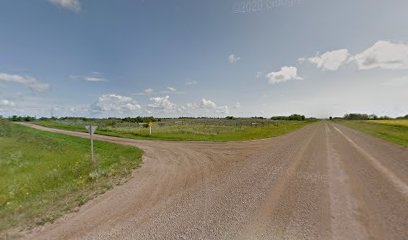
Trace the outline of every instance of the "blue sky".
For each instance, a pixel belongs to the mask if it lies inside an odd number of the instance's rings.
[[[408,2],[403,0],[380,1],[364,0],[329,1],[325,0],[244,0],[209,1],[189,0],[182,1],[136,0],[107,1],[100,0],[4,0],[0,4],[0,115],[69,116],[119,117],[144,115],[165,116],[269,116],[299,113],[317,117],[340,116],[349,112],[361,112],[395,116],[408,114],[408,13]]]

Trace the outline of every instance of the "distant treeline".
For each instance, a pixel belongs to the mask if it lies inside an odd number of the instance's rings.
[[[27,122],[39,120],[42,121],[54,121],[58,120],[63,121],[67,120],[70,121],[77,121],[92,122],[104,120],[109,120],[113,122],[119,122],[140,123],[155,122],[159,122],[163,119],[163,120],[168,119],[173,119],[175,118],[156,118],[152,116],[143,117],[141,116],[134,117],[116,118],[98,118],[76,117],[43,117],[39,118],[28,116],[21,116],[13,115],[13,116],[6,118],[11,121],[22,122]],[[303,115],[293,114],[289,116],[274,116],[269,119],[274,120],[293,120],[297,121],[312,120],[316,118],[307,118]],[[222,119],[217,117],[178,117],[178,119]],[[227,119],[232,120],[236,119],[240,119],[240,117],[228,116],[224,118]],[[255,116],[248,119],[267,119],[269,118]],[[0,118],[4,118],[1,115]]]
[[[355,120],[379,120],[398,119],[408,119],[408,113],[407,115],[395,118],[394,118],[387,116],[378,116],[374,114],[368,114],[354,113],[344,114],[343,118],[337,117],[333,118],[336,119]],[[331,116],[330,119],[333,119]]]
[[[27,116],[17,116],[15,115],[6,119],[9,119],[7,120],[19,122],[25,122],[23,121],[27,122],[34,121],[37,119],[35,117]],[[0,120],[1,119],[4,117],[0,116]]]
[[[398,119],[408,119],[408,113],[407,115],[395,118]]]
[[[297,121],[312,120],[316,118],[307,118],[303,115],[295,114],[293,114],[289,116],[274,116],[269,119],[274,120],[292,120]],[[266,119],[268,118],[262,117],[251,117],[251,119]],[[232,119],[230,120],[236,119],[235,117],[231,116],[227,116],[226,119]]]
[[[161,121],[160,119],[152,117],[153,116],[145,117],[139,117],[141,116],[136,117],[116,118],[109,118],[103,119],[97,118],[75,117],[59,117],[61,118],[53,117],[48,118],[46,117],[42,117],[37,119],[36,117],[26,116],[20,116],[14,115],[12,116],[7,118],[8,120],[18,122],[27,122],[39,120],[41,121],[54,120],[60,120],[62,121],[67,120],[78,121],[82,121],[86,122],[87,121],[92,122],[102,120],[108,120],[126,122],[143,123],[150,122],[154,122]],[[3,119],[2,115],[1,117],[0,115],[0,119]]]
[[[273,120],[292,120],[299,121],[303,121],[307,118],[303,115],[295,114],[293,114],[289,116],[275,116],[270,118]]]

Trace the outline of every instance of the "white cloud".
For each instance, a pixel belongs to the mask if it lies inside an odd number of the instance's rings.
[[[233,64],[239,61],[240,59],[240,57],[234,55],[234,54],[230,54],[232,55],[229,55],[228,59],[229,63]]]
[[[192,81],[188,81],[187,80],[186,85],[191,86],[192,85],[196,85],[199,83],[197,81],[193,80]]]
[[[75,12],[79,12],[81,10],[80,1],[78,0],[49,0],[49,2],[53,4]]]
[[[354,56],[354,59],[360,69],[364,70],[377,68],[386,69],[408,69],[408,44],[400,43],[395,43],[388,41],[378,41],[372,46],[361,53]]]
[[[240,102],[238,102],[232,107],[236,109],[237,109],[241,107],[241,106]]]
[[[225,105],[226,106],[221,106],[216,109],[216,112],[219,113],[225,114],[229,114],[229,107]]]
[[[60,117],[63,116],[78,116],[76,117],[82,116],[86,116],[88,115],[90,111],[96,113],[96,112],[89,108],[89,105],[79,105],[75,106],[51,106],[50,109],[50,116]]]
[[[177,89],[173,87],[166,87],[168,88],[159,92],[161,94],[183,94],[185,93],[181,91],[177,91]]]
[[[112,116],[116,114],[125,114],[129,115],[133,113],[138,113],[141,108],[141,107],[135,100],[130,97],[117,95],[115,94],[106,94],[101,96],[100,96],[97,101],[93,104],[91,106],[91,112],[95,113],[99,113],[112,114]]]
[[[174,92],[178,90],[172,87],[168,87],[167,89],[172,92]]]
[[[147,105],[150,107],[156,109],[167,111],[171,111],[175,110],[176,106],[177,105],[173,103],[169,100],[169,96],[164,96],[166,97],[153,97],[149,99],[152,103]]]
[[[200,116],[204,113],[229,113],[229,107],[225,105],[223,106],[218,106],[214,101],[204,98],[203,98],[197,103],[188,103],[180,109],[189,110],[193,110],[193,111],[197,116],[200,115]]]
[[[303,58],[298,58],[298,60],[300,63],[304,63],[306,60],[306,58],[302,57]]]
[[[15,106],[15,103],[9,100],[5,99],[1,100],[0,101],[0,106],[12,107]]]
[[[295,80],[299,80],[303,79],[301,77],[297,75],[297,68],[295,67],[289,66],[291,67],[285,66],[283,67],[282,67],[280,71],[275,72],[271,72],[266,75],[267,79],[268,77],[268,82],[271,84],[279,83],[295,79]]]
[[[394,42],[380,40],[373,45],[362,52],[353,56],[349,52],[347,49],[343,49],[330,51],[318,56],[306,58],[310,63],[316,64],[319,69],[335,71],[339,69],[342,65],[352,62],[355,62],[359,70],[366,70],[378,68],[381,69],[389,69],[393,70],[400,69],[408,69],[408,44],[400,43],[392,43]],[[305,58],[299,58],[298,61],[303,62]]]
[[[100,77],[92,76],[87,76],[84,78],[86,81],[95,82],[104,82],[107,80],[105,79]]]
[[[72,79],[80,79],[85,81],[94,82],[106,82],[107,80],[108,79],[104,78],[102,73],[98,72],[93,72],[85,76],[75,75],[70,75],[69,77]]]
[[[186,108],[191,109],[197,109],[198,107],[198,105],[196,104],[191,103],[187,103],[186,106]]]
[[[214,101],[208,99],[202,98],[200,102],[197,104],[187,104],[187,108],[194,110],[198,110],[200,112],[196,112],[200,115],[207,113],[216,113],[229,114],[229,107],[226,105],[222,106],[218,106]],[[201,111],[205,110],[204,111],[204,112]]]
[[[333,71],[338,70],[339,67],[348,62],[350,55],[349,51],[346,49],[339,49],[341,50],[337,50],[326,52],[319,56],[320,55],[313,57],[309,57],[308,60],[310,62],[317,65],[318,68],[325,70],[329,70]],[[299,61],[305,60],[301,58],[300,58]]]
[[[185,93],[181,91],[177,91],[177,89],[172,87],[168,87],[164,90],[157,90],[157,91],[151,88],[146,88],[148,89],[143,90],[143,92],[136,93],[133,95],[150,96],[148,95],[159,94],[183,94]]]
[[[152,88],[148,88],[143,91],[146,95],[153,93],[154,90]]]
[[[208,100],[204,98],[201,101],[199,106],[204,109],[213,109],[217,108],[217,107],[216,103],[210,100]]]
[[[37,92],[42,92],[48,89],[49,87],[49,85],[41,82],[34,78],[29,76],[14,75],[5,73],[0,73],[0,83],[1,81],[6,82],[12,82],[22,84],[29,87],[32,91]]]

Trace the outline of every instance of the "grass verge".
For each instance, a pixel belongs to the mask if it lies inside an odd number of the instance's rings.
[[[167,125],[162,127],[158,126],[154,126],[150,137],[148,128],[142,128],[135,126],[117,126],[119,127],[105,126],[99,122],[95,124],[99,126],[96,132],[97,134],[120,137],[137,139],[160,140],[194,141],[221,141],[219,142],[229,141],[252,140],[257,139],[268,138],[282,135],[301,128],[316,121],[277,121],[271,124],[260,126],[225,125],[215,124],[192,123],[187,125]],[[52,121],[39,121],[35,123],[42,126],[67,130],[85,132],[84,126],[91,124],[86,122],[79,123],[75,123]]]
[[[137,148],[119,145],[107,142],[95,141],[95,155],[98,165],[94,167],[90,160],[89,140],[65,135],[41,131],[0,120],[0,236],[4,235],[9,229],[23,229],[51,222],[65,213],[72,211],[97,195],[102,193],[116,185],[122,183],[129,177],[132,170],[141,164],[143,151]]]
[[[375,120],[371,120],[363,121],[354,120],[352,121],[336,121],[339,123],[352,128],[383,139],[403,146],[408,147],[408,129],[407,120],[383,120],[379,121]]]

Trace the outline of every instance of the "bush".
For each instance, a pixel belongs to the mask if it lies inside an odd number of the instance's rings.
[[[293,114],[289,116],[276,116],[270,118],[273,120],[287,120],[304,121],[306,119],[304,115],[294,114]]]
[[[156,119],[152,116],[148,117],[143,117],[137,116],[139,117],[133,117],[135,118],[130,117],[122,118],[121,120],[122,122],[139,123],[144,123],[160,121],[160,119]]]
[[[368,120],[369,118],[370,117],[366,114],[352,113],[348,114],[346,114],[344,115],[344,119],[349,120]]]
[[[304,115],[294,114],[289,116],[289,120],[303,121],[305,120],[305,116]]]

